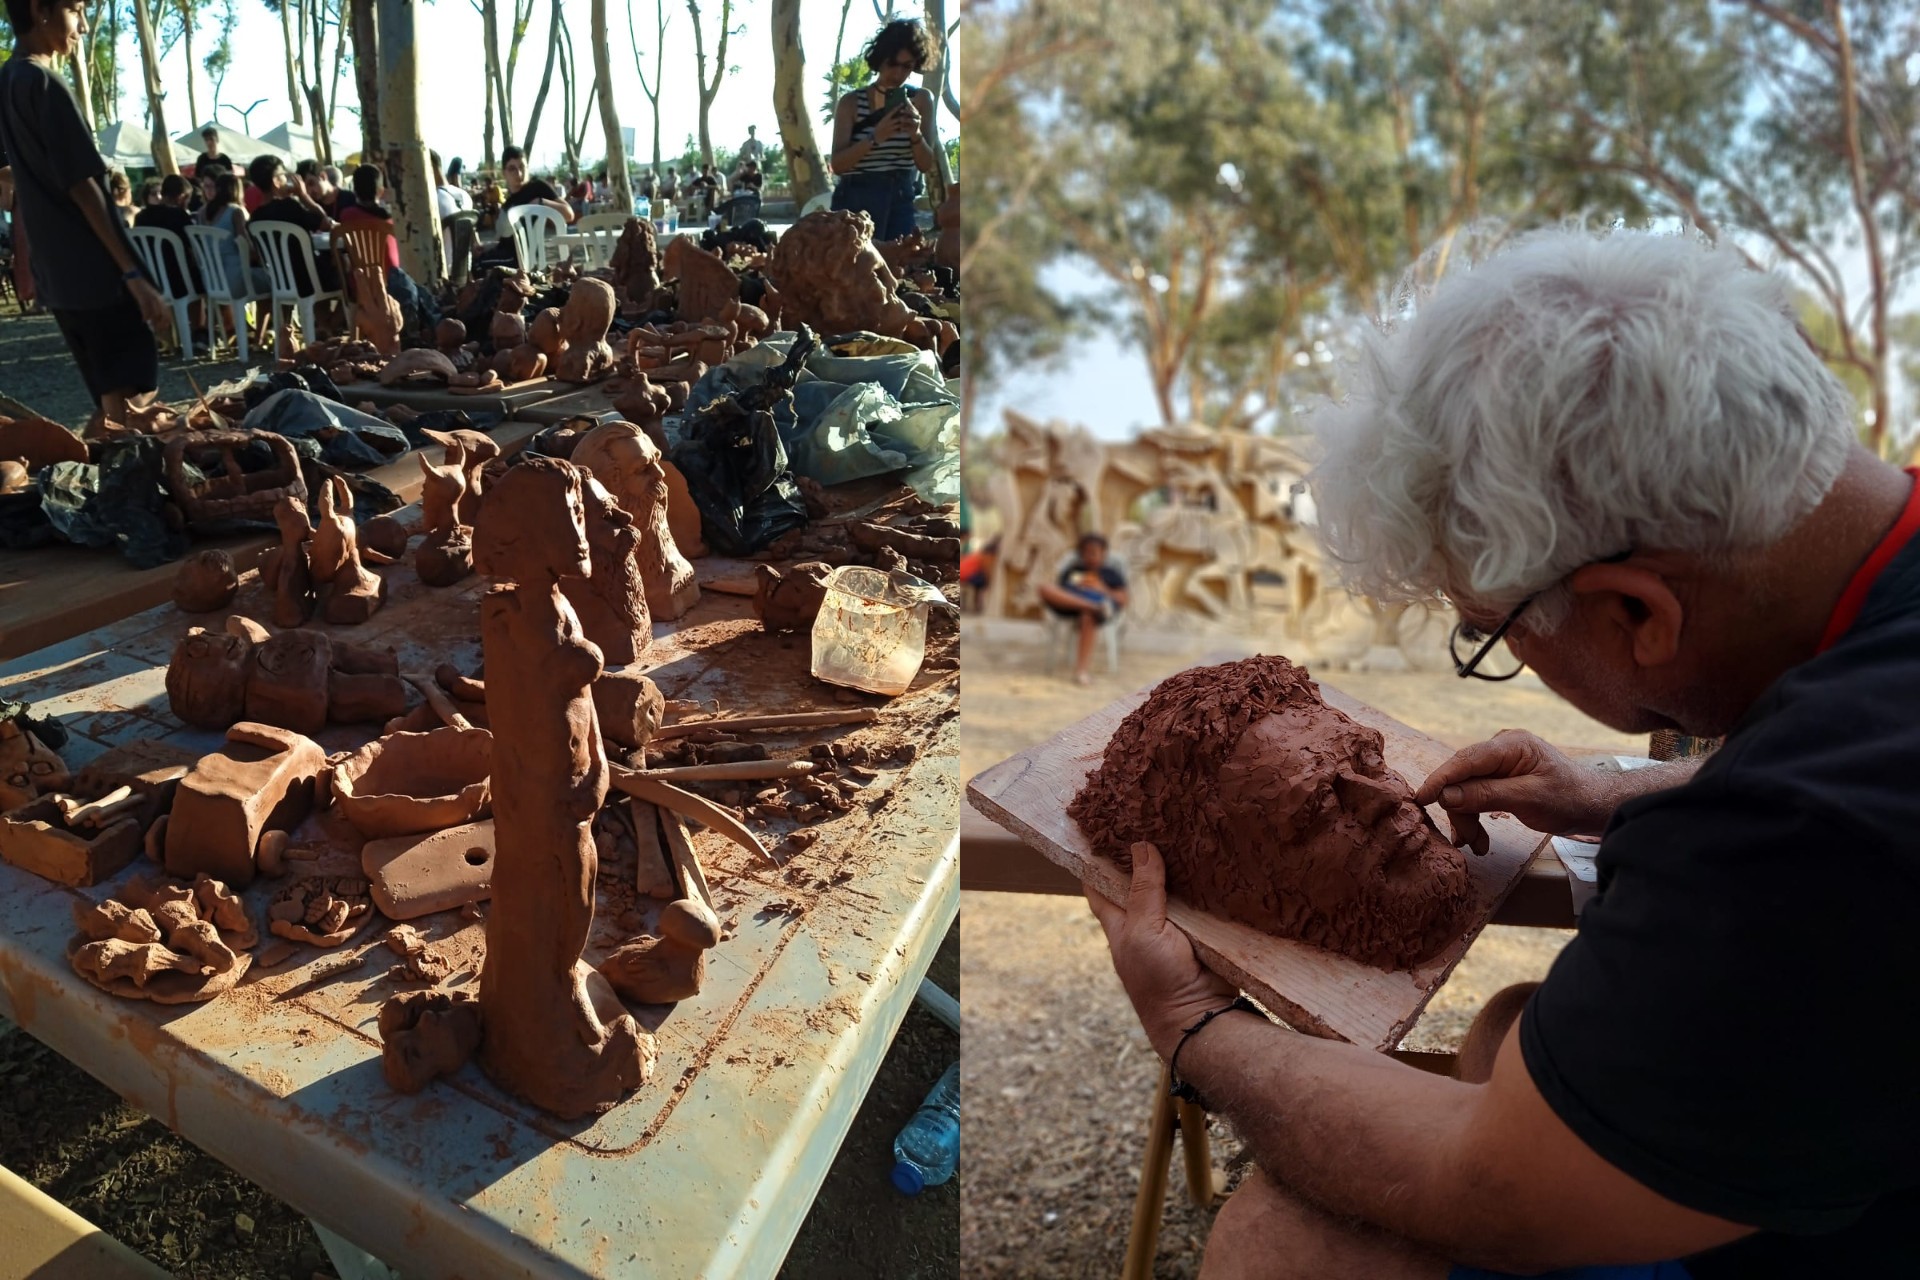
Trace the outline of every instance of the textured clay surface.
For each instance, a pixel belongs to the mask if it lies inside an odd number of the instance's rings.
[[[1153,842],[1165,856],[1169,894],[1217,915],[1386,968],[1409,968],[1441,950],[1464,929],[1472,898],[1464,855],[1441,838],[1417,804],[1407,783],[1383,764],[1381,735],[1325,705],[1307,674],[1282,658],[1266,656],[1180,673],[1164,682],[1119,726],[1096,770],[1068,809],[1097,852],[1127,868],[1135,841]]]

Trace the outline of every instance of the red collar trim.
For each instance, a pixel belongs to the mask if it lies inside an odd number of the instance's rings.
[[[1906,469],[1915,482],[1903,511],[1892,527],[1849,581],[1829,621],[1816,652],[1824,652],[1839,640],[1854,624],[1877,578],[1898,554],[1920,531],[1920,467]]]

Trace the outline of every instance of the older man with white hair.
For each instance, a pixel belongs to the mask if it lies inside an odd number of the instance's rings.
[[[1235,994],[1166,922],[1163,863],[1137,853],[1130,901],[1116,906],[1090,893],[1121,978],[1157,1051],[1241,1133],[1259,1167],[1217,1217],[1203,1277],[1479,1277],[1512,1274],[1643,1280],[1912,1275],[1920,1264],[1920,1034],[1914,1014],[1920,966],[1911,926],[1920,872],[1920,488],[1858,444],[1851,399],[1805,341],[1782,283],[1689,236],[1552,232],[1531,237],[1437,287],[1406,322],[1372,342],[1344,403],[1317,416],[1328,456],[1312,478],[1323,538],[1352,585],[1380,599],[1446,596],[1461,613],[1460,675],[1503,675],[1522,662],[1576,707],[1624,733],[1668,729],[1727,741],[1712,758],[1618,777],[1575,766],[1536,737],[1513,730],[1461,752],[1425,781],[1418,796],[1458,815],[1505,810],[1546,832],[1602,832],[1599,890],[1543,983],[1500,993],[1469,1033],[1458,1080],[1425,1074],[1364,1050],[1295,1034],[1230,1005]]]

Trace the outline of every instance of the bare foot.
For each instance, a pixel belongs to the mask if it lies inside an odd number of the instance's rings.
[[[1087,686],[1092,683],[1092,678],[1089,672],[1083,670],[1081,671],[1076,671],[1073,677],[1073,681],[1076,685]]]

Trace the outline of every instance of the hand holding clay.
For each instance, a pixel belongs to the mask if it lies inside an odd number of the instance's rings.
[[[1611,785],[1616,779],[1600,770],[1579,765],[1539,737],[1521,730],[1504,730],[1488,741],[1463,748],[1427,777],[1414,796],[1417,804],[1441,803],[1453,823],[1456,847],[1474,835],[1474,853],[1487,853],[1487,838],[1475,815],[1488,812],[1507,812],[1535,831],[1553,834],[1598,834],[1606,825],[1617,802]]]
[[[1154,844],[1139,841],[1131,849],[1132,873],[1126,905],[1111,904],[1091,883],[1083,886],[1088,902],[1105,933],[1116,971],[1155,1050],[1165,1059],[1169,1059],[1184,1030],[1204,1014],[1231,1002],[1239,993],[1237,988],[1202,965],[1187,935],[1168,921],[1164,861]]]

